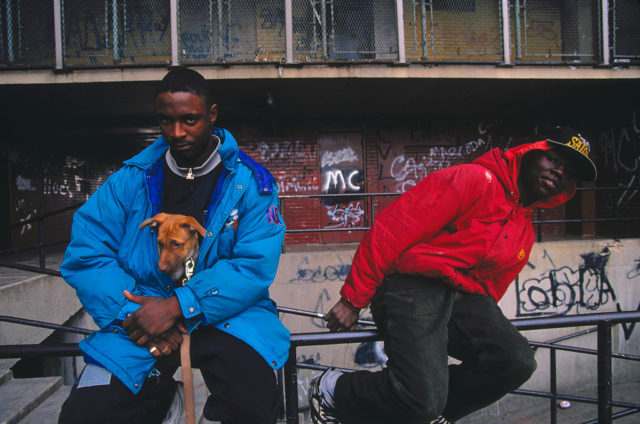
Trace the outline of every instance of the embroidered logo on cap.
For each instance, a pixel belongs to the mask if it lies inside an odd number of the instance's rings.
[[[577,136],[573,136],[570,142],[566,145],[574,149],[587,156],[589,155],[590,151],[590,147],[589,142],[580,136],[579,135]]]

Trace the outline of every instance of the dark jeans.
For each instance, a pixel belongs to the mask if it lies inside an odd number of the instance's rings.
[[[454,289],[440,280],[408,275],[393,275],[386,279],[372,300],[371,307],[374,319],[383,335],[386,353],[389,359],[385,368],[378,372],[362,371],[344,374],[337,382],[335,394],[337,415],[341,423],[426,423],[442,414],[451,420],[458,419],[494,402],[526,381],[536,368],[533,351],[524,337],[513,327],[492,298],[484,295],[464,293]],[[459,365],[448,365],[448,355],[462,361]]]
[[[274,372],[264,359],[252,348],[244,342],[213,327],[201,326],[192,333],[191,348],[192,367],[200,369],[210,394],[204,407],[204,415],[207,419],[228,424],[276,423],[280,410],[282,393],[278,390]],[[76,384],[62,408],[59,424],[79,424],[106,423],[113,424],[132,423],[149,424],[162,422],[172,400],[176,384],[172,377],[179,364],[179,351],[157,362],[156,368],[161,371],[161,377],[148,377],[137,396],[130,392],[116,377],[112,376],[110,384],[106,385],[78,388]]]

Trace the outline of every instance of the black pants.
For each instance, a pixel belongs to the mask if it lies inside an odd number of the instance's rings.
[[[494,402],[526,381],[536,368],[533,351],[524,337],[511,325],[492,298],[483,295],[463,293],[452,288],[439,280],[407,275],[393,275],[385,280],[372,300],[371,307],[374,319],[383,335],[388,362],[386,368],[378,372],[363,371],[345,374],[337,382],[335,394],[337,415],[342,424],[361,423],[424,423],[442,414],[451,420],[458,419]],[[459,359],[461,364],[448,366],[448,356]]]
[[[209,420],[230,424],[276,423],[280,410],[282,393],[278,390],[274,372],[264,359],[252,348],[244,342],[213,327],[200,326],[191,335],[191,355],[192,367],[200,369],[206,384],[211,393],[204,407],[204,416]],[[63,405],[59,420],[59,424],[110,424],[137,423],[144,424],[161,423],[170,405],[177,384],[172,377],[179,364],[179,351],[170,356],[163,358],[155,365],[161,373],[160,377],[148,377],[140,391],[136,396],[113,375],[109,384],[89,387],[77,388],[77,382]]]

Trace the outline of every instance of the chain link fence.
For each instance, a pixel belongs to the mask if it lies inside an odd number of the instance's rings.
[[[61,7],[63,68],[151,65],[171,64],[171,17],[170,0],[59,0]],[[178,63],[188,64],[285,62],[285,0],[178,0]],[[295,62],[398,61],[398,37],[396,0],[291,0],[292,12],[293,57]],[[503,59],[503,23],[501,0],[402,0],[406,59],[410,62],[443,62],[500,63]],[[601,62],[601,0],[509,0],[510,52],[514,64],[596,64]],[[0,68],[40,67],[55,67],[54,0],[0,0]],[[636,0],[609,0],[609,38],[611,62],[617,64],[640,63],[640,3]]]
[[[150,0],[62,0],[62,15],[64,55],[65,65],[69,67],[100,67],[117,65],[158,64],[170,63],[170,13],[169,0],[156,1]]]
[[[423,61],[464,61],[469,62],[488,61],[499,62],[502,58],[502,30],[500,0],[404,0],[405,22],[405,47],[408,60]]]
[[[612,58],[614,63],[640,63],[640,1],[634,0],[612,0],[613,9],[611,15],[611,21],[610,30],[611,38]]]
[[[0,66],[41,68],[46,67],[53,67],[55,63],[55,48],[53,36],[53,5],[51,1],[45,2],[37,0],[5,0],[0,8]]]
[[[184,63],[284,61],[285,51],[285,33],[284,2],[280,0],[182,0],[179,6],[179,37],[180,61]]]
[[[601,31],[600,18],[600,2],[596,0],[515,0],[512,7],[514,27],[516,62],[568,63],[583,64],[594,64],[598,62],[600,55],[600,35]]]
[[[293,0],[293,23],[294,55],[295,59],[302,62],[323,61],[392,61],[398,59],[398,48],[396,8],[394,0]]]

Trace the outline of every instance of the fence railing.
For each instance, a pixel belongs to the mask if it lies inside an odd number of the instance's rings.
[[[612,389],[612,359],[640,361],[640,355],[612,353],[611,330],[615,324],[640,321],[640,312],[601,313],[572,316],[553,317],[512,320],[513,325],[521,331],[539,329],[547,329],[597,325],[597,350],[579,348],[549,343],[532,342],[531,345],[536,348],[545,348],[550,350],[549,377],[549,392],[544,392],[518,389],[512,393],[519,395],[550,398],[550,424],[557,424],[557,400],[564,400],[596,404],[598,408],[597,419],[587,423],[611,424],[613,419],[640,412],[640,404],[614,401]],[[306,333],[292,334],[289,358],[284,367],[284,377],[286,416],[287,424],[297,424],[299,420],[298,393],[298,368],[317,369],[327,369],[327,366],[311,365],[296,362],[298,347],[369,342],[383,339],[375,330],[338,333]],[[557,372],[555,352],[559,350],[592,355],[597,355],[597,399],[561,394],[557,390]],[[625,408],[622,412],[613,414],[612,410],[613,406]]]
[[[601,313],[583,315],[550,317],[512,320],[513,325],[521,331],[587,326],[596,326],[597,336],[597,350],[556,344],[568,337],[549,342],[529,342],[533,348],[549,349],[549,392],[517,389],[512,394],[550,399],[550,424],[557,424],[557,401],[564,400],[593,404],[597,404],[597,418],[584,424],[611,424],[613,419],[635,414],[640,412],[640,404],[613,400],[613,390],[612,359],[640,361],[640,355],[626,354],[612,352],[612,341],[611,330],[616,324],[640,322],[640,311],[633,312]],[[298,369],[325,370],[328,366],[300,363],[296,361],[298,348],[305,346],[332,345],[376,341],[383,339],[375,329],[338,333],[304,333],[292,334],[289,358],[285,364],[283,377],[284,381],[285,416],[288,424],[295,424],[299,423],[298,384]],[[597,399],[571,395],[566,393],[558,393],[556,351],[563,351],[597,356]],[[82,355],[76,342],[50,345],[0,345],[0,359],[53,356],[77,356]],[[0,316],[0,321],[41,327],[81,334],[90,334],[90,330],[73,327],[67,327],[14,317]],[[317,313],[280,308],[279,312],[313,316]],[[625,408],[614,414],[613,407]],[[582,336],[594,330],[587,330],[577,334]]]
[[[389,0],[364,1],[344,0],[163,0],[154,2],[133,0],[5,0],[0,10],[0,69],[31,68],[67,69],[231,63],[288,63],[295,64],[333,62],[446,62],[491,63],[511,65],[526,64],[616,65],[640,62],[640,4],[631,0],[603,0],[558,2],[514,0]]]

